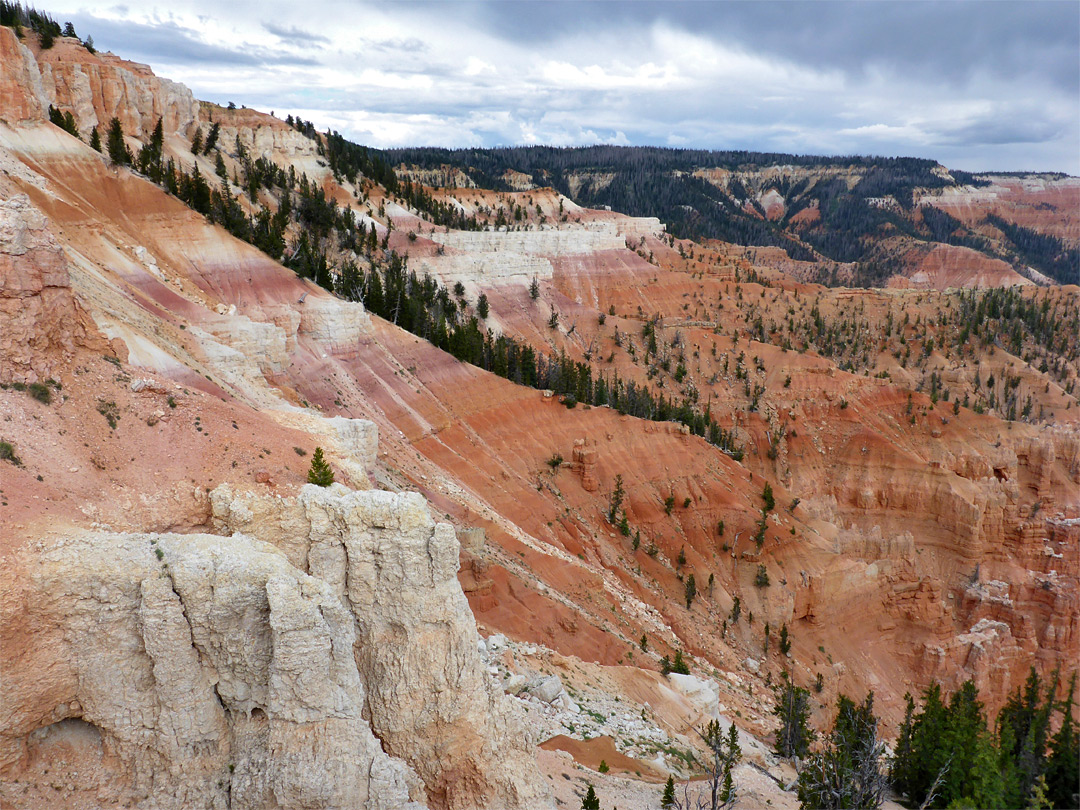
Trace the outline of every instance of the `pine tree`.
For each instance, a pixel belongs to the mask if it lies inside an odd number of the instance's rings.
[[[695,577],[693,573],[690,573],[687,578],[684,587],[684,595],[687,609],[690,609],[693,601],[697,594]]]
[[[201,129],[197,129],[191,143],[191,150],[192,154],[197,156],[201,152],[203,143],[202,138]]]
[[[978,693],[973,681],[969,680],[950,698],[947,729],[941,742],[950,752],[949,772],[942,794],[942,802],[949,804],[972,794],[974,758],[980,738],[986,735],[986,725],[982,703],[977,700]]]
[[[321,447],[317,447],[313,454],[311,464],[308,473],[308,482],[323,487],[327,487],[334,483],[334,474],[329,464],[325,461],[323,451]]]
[[[477,313],[481,319],[487,319],[489,312],[489,303],[486,294],[481,293],[477,302]]]
[[[798,795],[803,807],[818,810],[845,810],[849,808],[876,808],[880,806],[887,781],[881,767],[881,761],[885,748],[877,734],[878,722],[873,713],[873,693],[870,693],[860,706],[842,694],[838,701],[838,714],[832,731],[823,749],[812,756],[800,773],[798,784]]]
[[[1077,683],[1077,676],[1075,672],[1070,679],[1068,695],[1059,707],[1063,714],[1062,725],[1053,738],[1050,745],[1051,753],[1047,762],[1046,775],[1048,792],[1047,796],[1055,808],[1080,807],[1080,741],[1073,715],[1073,708]]]
[[[589,784],[581,805],[581,810],[600,810],[600,805],[599,800],[595,793],[593,786]]]
[[[1004,807],[1005,786],[1002,773],[998,766],[998,752],[993,738],[987,731],[977,738],[972,754],[970,776],[966,795],[957,801],[959,805],[980,808],[995,808]]]
[[[805,757],[815,736],[809,725],[810,703],[808,690],[796,686],[784,672],[784,684],[777,688],[777,702],[772,713],[780,719],[781,727],[777,733],[775,752],[783,758]]]
[[[621,474],[617,474],[615,480],[615,486],[613,490],[609,507],[608,518],[609,523],[616,524],[616,517],[624,499],[625,495]]]
[[[764,512],[771,512],[775,507],[775,498],[770,483],[766,482],[763,489],[762,496],[764,503]]]
[[[537,279],[534,277],[530,284],[529,291],[530,296],[532,300],[537,300],[539,296],[540,292],[540,287]]]
[[[98,152],[102,152],[102,143],[98,129],[95,125],[91,131],[90,142],[90,146]]]
[[[110,160],[117,165],[130,165],[132,158],[124,140],[124,136],[121,123],[116,116],[111,119],[107,136],[107,150]]]
[[[203,150],[203,155],[209,155],[211,151],[216,145],[219,135],[220,129],[220,125],[218,122],[214,122],[209,131]]]
[[[675,788],[673,776],[669,775],[663,794],[661,801],[661,806],[662,810],[670,810],[675,807],[676,801]]]

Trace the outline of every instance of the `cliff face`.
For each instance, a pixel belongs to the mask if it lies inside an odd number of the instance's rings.
[[[46,220],[25,195],[13,193],[7,180],[0,176],[0,192],[12,193],[7,199],[0,199],[0,358],[0,383],[33,383],[60,376],[60,370],[70,362],[78,345],[104,344],[76,301],[70,283],[66,258],[60,245],[48,230]]]
[[[75,39],[57,38],[52,48],[41,52],[33,41],[28,46],[19,42],[9,27],[0,32],[0,52],[4,57],[4,70],[21,90],[15,94],[17,106],[9,110],[6,100],[4,117],[13,122],[46,118],[49,104],[63,111],[71,111],[84,138],[96,126],[102,133],[114,116],[120,120],[126,134],[137,137],[148,137],[161,117],[165,133],[184,133],[198,118],[199,106],[188,87],[154,75],[149,66],[124,60],[110,53],[90,53]]]
[[[421,776],[434,806],[452,808],[538,806],[545,793],[533,775],[528,738],[520,718],[498,685],[487,678],[478,650],[476,625],[456,576],[460,548],[451,526],[434,522],[422,496],[374,491],[340,495],[308,485],[296,499],[274,499],[220,489],[211,495],[215,521],[223,530],[255,534],[280,545],[293,563],[325,582],[352,613],[357,629],[356,661],[365,684],[366,716],[388,753],[406,761]]]
[[[0,726],[0,768],[8,801],[21,794],[22,806],[49,806],[48,784],[37,782],[42,759],[56,748],[59,789],[76,801],[125,801],[157,807],[401,808],[413,800],[439,808],[543,807],[546,793],[536,778],[522,721],[484,670],[474,621],[456,578],[458,544],[449,525],[434,523],[421,496],[307,486],[296,499],[236,495],[227,487],[214,491],[211,502],[220,528],[245,531],[230,537],[206,535],[67,533],[44,541],[40,550],[5,568],[3,606],[5,699]],[[83,767],[103,778],[87,783],[76,776]]]

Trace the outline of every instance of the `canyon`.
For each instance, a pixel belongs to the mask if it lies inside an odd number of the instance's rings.
[[[1080,430],[1076,323],[1080,292],[953,244],[913,250],[906,273],[877,288],[822,286],[816,265],[773,247],[676,238],[661,219],[586,207],[515,174],[508,190],[482,189],[455,168],[400,170],[478,226],[457,230],[367,177],[344,177],[329,165],[326,140],[260,111],[213,106],[143,66],[60,37],[52,49],[0,27],[0,437],[11,450],[0,464],[0,675],[0,802],[11,807],[207,807],[520,808],[576,806],[588,781],[608,806],[653,807],[669,774],[689,779],[702,752],[695,729],[709,719],[737,725],[745,759],[736,772],[740,806],[795,807],[792,765],[771,753],[773,686],[784,672],[813,692],[812,724],[827,728],[837,696],[873,694],[888,737],[896,734],[906,693],[973,680],[994,712],[1030,671],[1073,673],[1080,648]],[[444,289],[491,331],[672,401],[688,401],[732,438],[726,447],[674,420],[652,420],[484,371],[285,266],[86,143],[115,118],[136,155],[161,121],[165,156],[233,196],[248,216],[281,210],[280,191],[229,182],[257,157],[303,178]],[[924,201],[979,231],[988,213],[1075,243],[1077,180],[995,176],[982,185],[926,192]],[[1058,320],[1058,332],[1010,328],[990,341],[971,333],[978,296],[1008,292],[1006,305]],[[770,220],[791,202],[766,183],[779,169],[737,176]],[[338,482],[325,489],[306,482],[314,447],[325,450]],[[219,130],[216,160],[189,147],[214,124]],[[858,180],[830,169],[787,178],[809,184]],[[50,106],[72,114],[80,138],[49,123]],[[370,253],[330,244],[332,259],[364,264]],[[681,653],[692,674],[661,674],[662,659]],[[791,634],[789,653],[767,642],[783,625]],[[618,486],[627,533],[609,518]],[[732,174],[702,169],[708,183],[730,186]],[[762,511],[766,485],[776,506]]]

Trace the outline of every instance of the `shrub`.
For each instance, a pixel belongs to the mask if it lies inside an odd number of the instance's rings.
[[[775,507],[775,498],[770,483],[766,482],[762,494],[762,498],[764,502],[764,511],[767,512],[772,511]]]
[[[115,429],[120,417],[119,409],[116,403],[112,401],[99,400],[97,410],[107,421],[111,429]]]
[[[45,404],[50,404],[52,400],[52,394],[48,386],[40,382],[30,383],[27,390],[31,397]]]
[[[12,443],[5,441],[0,441],[0,460],[11,462],[15,466],[22,466],[22,461],[17,455],[14,447]]]
[[[329,464],[325,461],[322,448],[316,447],[312,459],[307,478],[308,482],[323,487],[327,487],[334,483],[334,474]]]
[[[760,587],[768,587],[770,584],[770,580],[766,568],[764,564],[759,564],[757,570],[754,582],[755,586]]]
[[[559,453],[553,453],[546,463],[553,471],[557,471],[562,466],[564,459]]]

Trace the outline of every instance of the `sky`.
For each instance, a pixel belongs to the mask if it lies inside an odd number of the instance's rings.
[[[378,2],[299,0],[145,0],[117,5],[56,0],[42,4],[60,23],[71,20],[82,37],[93,36],[97,48],[152,65],[155,73],[190,86],[197,98],[297,116],[374,147],[626,144],[836,155],[861,154],[925,157],[956,169],[1061,171],[1080,176],[1080,2],[953,1],[949,2],[691,2]]]

